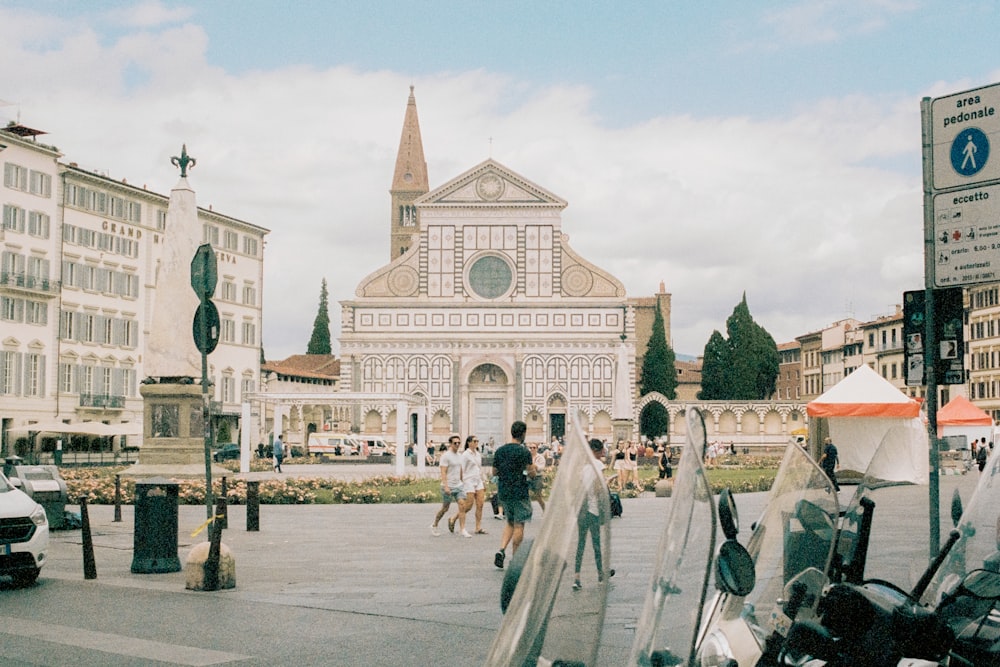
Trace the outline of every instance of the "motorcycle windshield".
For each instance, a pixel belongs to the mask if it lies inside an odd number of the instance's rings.
[[[934,605],[945,595],[953,591],[961,579],[971,571],[978,569],[1000,572],[1000,458],[995,450],[989,458],[971,498],[965,506],[957,526],[960,536],[931,580],[929,587],[921,598],[922,603]]]
[[[717,612],[719,618],[710,619],[709,628],[717,622],[743,618],[761,649],[766,637],[776,630],[784,611],[779,606],[786,585],[792,577],[811,567],[826,574],[834,552],[839,504],[837,494],[830,479],[801,446],[788,445],[772,486],[768,503],[747,544],[747,549],[755,563],[756,583],[751,593],[744,597],[725,595]]]
[[[913,424],[898,424],[889,428],[883,436],[844,513],[837,545],[837,556],[842,564],[845,578],[856,583],[872,578],[891,580],[902,586],[908,585],[905,579],[920,575],[915,568],[902,568],[889,539],[890,531],[878,529],[880,514],[876,507],[906,506],[917,508],[926,505],[926,486],[921,475],[914,476],[913,471],[906,460],[907,452],[916,451],[926,457],[926,447],[913,448],[913,437],[925,439],[925,431],[919,426],[914,430]],[[873,507],[873,527],[868,534],[862,531],[864,516],[872,511],[865,506]],[[913,531],[918,532],[922,526],[917,524],[927,514],[923,511],[916,511],[906,519],[915,521]]]
[[[556,661],[582,665],[595,665],[604,620],[608,583],[606,575],[599,581],[593,551],[593,530],[597,530],[604,571],[610,567],[610,498],[605,479],[578,425],[573,424],[570,429],[546,506],[544,518],[532,544],[512,597],[489,651],[485,666],[546,665]],[[585,583],[578,591],[573,588],[576,560],[581,554],[586,556],[581,562],[581,582]],[[578,555],[578,544],[585,548]]]
[[[636,630],[636,635],[627,665],[695,665],[694,647],[707,589],[708,576],[714,550],[716,519],[715,506],[702,462],[706,439],[704,423],[697,410],[688,410],[686,418],[687,438],[675,475],[669,509],[657,552],[657,561]]]

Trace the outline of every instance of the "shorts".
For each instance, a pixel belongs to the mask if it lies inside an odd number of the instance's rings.
[[[453,489],[449,492],[445,492],[443,485],[441,488],[441,498],[443,503],[457,502],[466,498],[466,493],[462,488]]]
[[[523,524],[531,520],[532,516],[532,506],[529,498],[501,501],[504,513],[504,516],[509,524]]]
[[[615,459],[613,466],[613,470],[628,470],[627,465],[625,459]]]
[[[473,494],[480,490],[484,490],[485,486],[481,478],[475,479],[463,480],[463,489],[466,494]]]

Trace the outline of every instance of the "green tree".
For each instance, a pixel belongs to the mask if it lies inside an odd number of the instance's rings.
[[[702,389],[698,397],[703,400],[767,400],[774,394],[780,361],[775,340],[766,330],[754,321],[750,313],[745,292],[741,301],[727,320],[728,339],[724,339],[718,331],[714,332],[705,349],[702,373]]]
[[[730,351],[728,343],[718,330],[714,330],[704,349],[703,356],[701,390],[698,395],[699,400],[724,400],[728,398],[727,381],[728,369],[730,365]]]
[[[308,344],[306,354],[331,354],[330,322],[328,311],[328,296],[327,283],[324,277],[322,281],[318,312],[315,318],[311,337]]]
[[[216,441],[219,443],[228,443],[232,441],[230,426],[229,422],[223,418],[219,426]]]
[[[676,396],[676,389],[678,384],[675,364],[676,356],[666,340],[664,320],[659,303],[657,301],[651,335],[643,361],[640,385],[640,394],[644,395],[655,391],[660,393],[670,400],[674,400]]]

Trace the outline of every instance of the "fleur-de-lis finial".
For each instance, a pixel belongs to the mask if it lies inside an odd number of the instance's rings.
[[[181,155],[179,158],[175,156],[171,158],[171,164],[180,168],[181,172],[180,176],[183,178],[186,177],[188,167],[193,168],[196,164],[196,159],[187,155],[186,148],[186,144],[182,144],[182,150]]]

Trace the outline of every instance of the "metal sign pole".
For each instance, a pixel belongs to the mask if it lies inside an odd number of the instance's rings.
[[[936,281],[935,268],[935,238],[932,183],[933,165],[931,98],[924,97],[921,103],[922,154],[923,170],[924,212],[925,292],[924,367],[926,375],[926,390],[927,424],[929,448],[929,548],[930,560],[937,555],[940,544],[939,467],[939,448],[937,434],[937,407],[936,346],[934,291]]]

